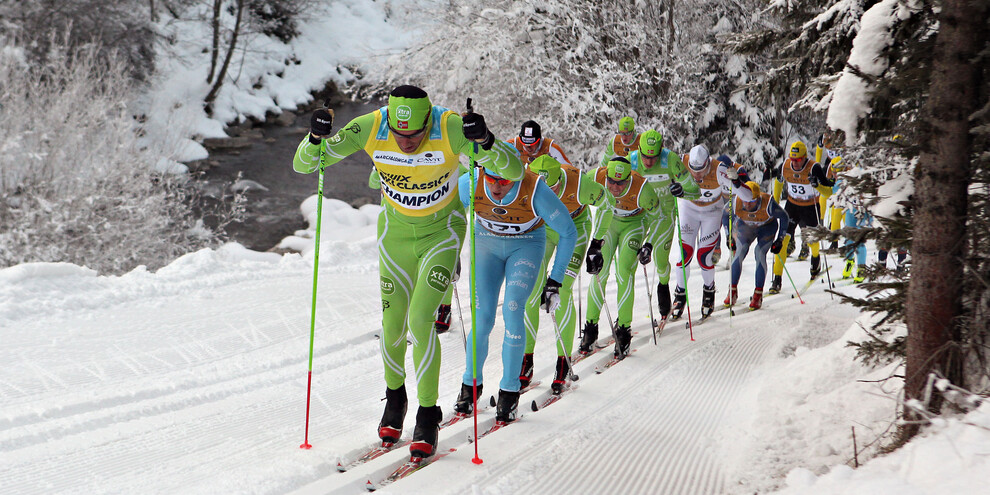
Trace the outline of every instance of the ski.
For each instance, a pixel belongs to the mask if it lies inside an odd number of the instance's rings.
[[[629,353],[621,357],[617,357],[613,356],[611,359],[602,365],[596,366],[595,373],[600,375],[601,373],[622,361],[629,356],[638,349],[632,349]]]
[[[569,392],[578,388],[578,386],[572,382],[568,381],[560,394],[551,394],[540,402],[533,400],[531,404],[531,410],[535,412],[545,408],[559,400]]]
[[[411,455],[410,459],[377,484],[372,482],[369,478],[365,486],[369,493],[400,480],[410,475],[457,450],[452,448],[447,450],[426,458]]]
[[[589,353],[585,354],[577,353],[577,355],[571,357],[571,364],[572,366],[591,356],[595,354],[599,351],[603,349],[608,347],[614,343],[614,336],[610,336],[605,340],[603,345],[598,343],[603,341],[597,341],[594,345]]]
[[[803,295],[807,293],[807,292],[812,286],[816,282],[821,279],[821,274],[819,274],[809,280],[801,289],[797,291],[799,295]]]
[[[345,465],[339,460],[336,467],[338,472],[345,472],[355,467],[373,460],[376,459],[393,450],[409,445],[412,441],[407,439],[401,442],[386,445],[384,442],[380,445],[374,447],[357,459]]]

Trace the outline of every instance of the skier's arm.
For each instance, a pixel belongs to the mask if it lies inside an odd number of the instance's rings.
[[[557,141],[552,141],[549,149],[548,154],[559,161],[560,163],[574,166],[567,157],[563,150],[556,142]]]
[[[724,188],[726,185],[733,195],[737,196],[744,201],[753,201],[752,192],[744,184],[748,179],[748,175],[744,167],[737,167],[738,177],[736,180],[730,180],[726,174],[728,167],[723,163],[719,165],[720,169],[717,175],[719,182]],[[728,201],[732,201],[731,195]]]
[[[369,136],[374,123],[375,116],[373,112],[355,118],[333,135],[322,140],[320,145],[311,143],[309,133],[302,140],[298,146],[293,159],[293,167],[296,172],[303,173],[312,173],[319,168],[320,162],[321,148],[324,155],[324,166],[335,164],[350,155],[362,149]]]
[[[463,173],[459,178],[458,191],[460,200],[463,206],[466,208],[470,207],[471,195],[475,192],[471,187],[471,178],[469,173]]]
[[[599,163],[599,166],[606,166],[609,160],[616,155],[613,144],[614,144],[614,136],[609,139],[607,143],[606,148]]]
[[[773,187],[773,191],[772,195],[774,201],[778,203],[780,202],[784,184],[783,183],[780,178],[774,178]]]
[[[835,182],[828,177],[823,167],[819,163],[815,163],[811,170],[811,174],[817,179],[819,186],[830,187],[834,186]]]
[[[687,169],[684,165],[679,155],[675,153],[671,152],[668,157],[668,165],[670,172],[672,181],[678,182],[682,187],[684,191],[683,198],[687,200],[695,200],[701,197],[701,193],[700,188]]]
[[[578,189],[578,201],[584,205],[591,205],[597,207],[597,213],[594,221],[593,238],[598,239],[602,239],[609,228],[611,224],[614,214],[615,199],[604,187],[586,174],[581,174]]]
[[[477,164],[486,168],[501,177],[515,181],[522,180],[524,167],[514,146],[504,141],[495,139],[491,148],[487,150],[477,143],[466,138],[463,133],[463,121],[461,115],[453,114],[447,118],[447,133],[451,146],[454,151],[469,157],[474,153]],[[477,152],[473,151],[476,146]]]
[[[577,229],[567,209],[543,180],[537,182],[533,202],[536,213],[546,222],[549,227],[559,234],[559,240],[556,248],[558,253],[554,258],[554,263],[549,277],[558,282],[563,282],[565,274],[577,241]]]
[[[372,167],[372,170],[369,176],[368,184],[369,188],[374,189],[381,189],[381,184],[380,175],[376,167]]]
[[[777,220],[778,228],[774,239],[782,239],[786,234],[789,223],[789,217],[783,208],[775,201],[770,203],[770,211],[773,217]]]

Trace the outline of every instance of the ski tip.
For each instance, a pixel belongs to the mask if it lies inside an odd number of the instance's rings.
[[[365,487],[368,492],[372,492],[376,491],[377,488],[373,482],[370,479],[366,481]]]
[[[494,395],[492,395],[491,397],[490,395],[490,400],[489,402],[491,407],[495,407],[497,403],[496,399]]]
[[[536,401],[534,399],[531,403],[531,409],[533,412],[537,412],[538,410],[538,406]]]
[[[576,374],[572,374],[571,376],[571,380],[574,381],[578,381],[580,377]]]
[[[346,468],[339,460],[336,467],[336,468],[338,472],[342,472],[340,473],[346,472],[347,469]]]

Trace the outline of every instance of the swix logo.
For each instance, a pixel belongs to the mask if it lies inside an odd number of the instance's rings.
[[[394,282],[390,279],[386,277],[380,277],[380,285],[382,294],[390,295],[394,293]]]
[[[445,292],[449,284],[451,275],[449,270],[445,267],[439,265],[435,265],[430,270],[428,274],[428,284],[433,288],[441,292]]]
[[[506,209],[499,207],[495,207],[491,210],[496,214],[501,215],[505,215],[508,213]]]

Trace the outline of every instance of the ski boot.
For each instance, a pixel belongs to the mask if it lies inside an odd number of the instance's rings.
[[[386,403],[385,410],[379,425],[378,434],[382,442],[383,446],[390,446],[398,441],[401,436],[403,425],[408,403],[404,384],[395,390],[386,388]]]
[[[621,359],[629,354],[632,335],[631,332],[631,328],[627,325],[618,325],[615,330],[615,338],[616,340],[614,352],[614,357]]]
[[[814,279],[820,275],[821,271],[821,260],[820,256],[812,256],[811,259],[810,278]]]
[[[517,417],[518,411],[518,403],[520,392],[516,391],[512,392],[500,389],[496,406],[496,421],[500,421],[506,423],[514,421]]]
[[[749,307],[750,311],[754,311],[760,309],[762,306],[763,291],[762,288],[756,288],[750,302]]]
[[[841,279],[843,280],[848,279],[852,277],[855,263],[852,259],[846,259],[843,270]]]
[[[658,283],[657,290],[658,308],[661,319],[667,318],[671,311],[671,302],[669,288],[668,284]]]
[[[714,309],[715,289],[714,282],[709,286],[703,286],[703,295],[701,313],[703,319],[708,318],[712,314]]]
[[[853,282],[857,284],[864,282],[865,278],[865,265],[857,265],[856,270],[856,274],[853,279]]]
[[[558,356],[556,366],[555,376],[551,386],[551,390],[554,395],[558,395],[562,393],[570,372],[570,368],[566,356]]]
[[[671,320],[675,321],[681,318],[686,305],[686,294],[685,289],[675,285],[674,297]]]
[[[798,255],[796,259],[799,261],[803,261],[808,259],[810,252],[809,247],[807,243],[802,243],[802,245]]]
[[[782,256],[785,258],[790,257],[793,253],[796,247],[796,242],[788,242],[787,245],[786,252],[786,256]]]
[[[770,294],[778,294],[781,292],[782,282],[782,277],[779,275],[774,275],[771,282],[771,285],[768,292]]]
[[[721,249],[721,245],[717,245],[713,251],[712,254],[712,264],[713,266],[717,266],[719,261],[721,260],[721,256],[722,252]]]
[[[839,252],[839,245],[837,240],[836,240],[831,242],[831,243],[826,251],[826,252],[830,254],[834,254]]]
[[[434,327],[437,334],[443,334],[449,330],[451,318],[451,306],[449,305],[441,304],[438,308]]]
[[[473,399],[473,385],[463,384],[457,398],[454,408],[454,412],[466,415],[470,415],[473,411],[474,402]],[[482,397],[483,385],[479,384],[477,387],[477,396]]]
[[[579,354],[586,355],[591,353],[598,337],[598,324],[595,322],[587,321],[584,328],[583,335],[579,348]]]
[[[430,407],[420,406],[417,412],[416,423],[414,430],[412,443],[410,445],[410,453],[412,457],[426,458],[432,456],[435,452],[438,441],[439,431],[439,425],[442,419],[442,412],[440,407],[435,405]]]
[[[522,367],[519,379],[521,384],[521,389],[525,389],[530,384],[533,374],[533,368],[534,364],[533,359],[533,353],[526,353],[523,357]]]
[[[723,303],[725,307],[730,307],[734,305],[737,301],[738,297],[738,292],[737,285],[731,285],[730,290],[726,298]]]

